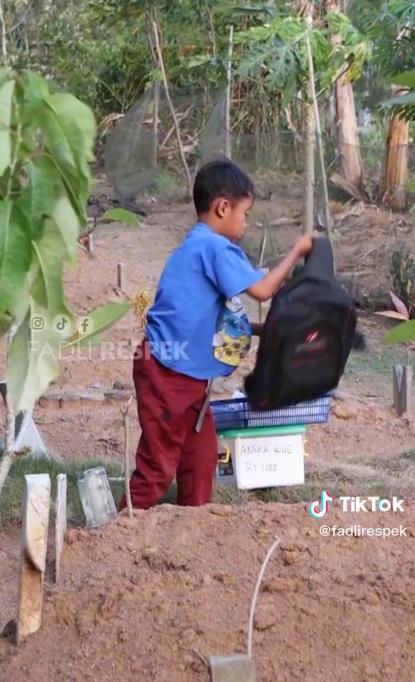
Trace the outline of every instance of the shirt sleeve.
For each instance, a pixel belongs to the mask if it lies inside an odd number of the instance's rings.
[[[213,265],[213,276],[217,287],[226,298],[229,299],[245,291],[254,284],[264,278],[263,272],[254,268],[249,261],[247,257],[239,247],[229,242],[229,243],[215,253]]]

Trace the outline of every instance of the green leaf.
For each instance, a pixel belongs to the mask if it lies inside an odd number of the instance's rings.
[[[46,309],[38,305],[33,298],[29,310],[29,311],[13,337],[8,357],[6,378],[9,395],[14,412],[32,409],[35,402],[48,387],[50,383],[58,374],[59,364],[60,334],[54,329],[52,317]],[[40,321],[43,326],[39,325]]]
[[[51,160],[46,157],[41,157],[36,159],[28,161],[24,168],[28,176],[28,181],[17,203],[20,208],[25,215],[31,227],[31,235],[32,239],[38,239],[42,236],[45,218],[51,217],[53,213],[57,189],[61,184],[55,167]]]
[[[71,94],[55,93],[44,100],[50,114],[50,118],[53,125],[48,136],[51,148],[57,157],[75,164],[81,168],[85,162],[93,160],[93,148],[96,132],[95,118],[91,109]]]
[[[12,202],[0,201],[0,316],[7,312],[11,312],[24,287],[31,260],[30,229],[22,212],[16,206],[12,207]]]
[[[56,200],[54,206],[52,216],[65,244],[68,258],[72,260],[75,256],[77,239],[80,232],[80,222],[71,202],[66,194],[62,193]]]
[[[45,231],[41,240],[32,243],[38,262],[38,272],[31,288],[31,294],[38,304],[48,310],[48,314],[54,318],[56,327],[56,318],[64,316],[67,321],[64,325],[62,330],[68,338],[74,331],[73,315],[66,305],[63,288],[62,276],[63,262],[67,254],[66,246],[61,235],[57,230],[53,221],[47,220],[45,227]]]
[[[82,322],[78,324],[78,331],[70,341],[64,345],[65,348],[79,343],[83,343],[90,340],[97,335],[100,334],[111,327],[121,319],[132,307],[132,303],[108,303],[92,311],[82,319],[86,320],[85,326],[82,326]]]
[[[81,339],[83,340],[78,341],[79,346],[82,347],[100,347],[102,342],[101,336],[98,334],[94,334],[94,335],[86,339]]]
[[[409,106],[414,107],[415,105],[415,92],[409,92],[409,93],[402,95],[394,97],[382,103],[382,107],[396,107],[394,106],[403,107]]]
[[[4,174],[5,170],[10,166],[12,159],[12,146],[10,126],[11,124],[12,110],[13,96],[15,84],[14,80],[9,80],[2,84],[0,88],[0,177]]]
[[[96,130],[95,120],[92,111],[85,105],[70,94],[55,94],[44,99],[45,106],[40,123],[44,134],[47,147],[67,187],[71,201],[81,221],[85,221],[85,206],[90,190],[90,169],[88,163],[93,157],[92,153]]]
[[[101,220],[106,221],[115,221],[124,223],[129,225],[138,226],[139,222],[137,215],[134,213],[125,209],[119,208],[114,208],[108,210],[102,215]]]
[[[384,343],[389,344],[402,343],[406,343],[410,342],[415,341],[415,320],[410,320],[398,325],[391,330],[384,338]]]
[[[402,73],[394,74],[391,79],[392,83],[406,87],[408,87],[415,90],[415,70],[407,71]]]
[[[196,68],[211,62],[211,58],[210,55],[197,55],[185,61],[187,68],[191,69],[192,68]]]
[[[23,100],[23,114],[27,113],[33,115],[35,109],[37,109],[42,104],[43,100],[49,96],[49,90],[47,82],[42,77],[31,71],[25,69],[22,73],[18,81],[18,88],[21,92],[21,96]],[[26,120],[24,115],[22,121]]]
[[[12,73],[10,69],[5,67],[0,66],[0,86],[2,86],[5,82],[10,80],[12,75]]]

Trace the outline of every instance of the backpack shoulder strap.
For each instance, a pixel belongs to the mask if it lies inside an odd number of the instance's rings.
[[[306,261],[301,274],[304,276],[320,279],[330,280],[335,279],[334,262],[333,252],[331,243],[329,239],[325,237],[318,237],[313,242],[313,247]]]

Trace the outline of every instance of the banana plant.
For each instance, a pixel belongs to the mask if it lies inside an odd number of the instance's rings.
[[[392,292],[389,292],[392,301],[395,308],[395,310],[391,310],[376,312],[377,315],[401,321],[401,323],[392,329],[384,338],[384,343],[389,344],[403,343],[408,344],[408,350],[415,350],[415,320],[410,318],[410,312],[408,308],[402,300]]]
[[[411,121],[415,121],[415,69],[397,74],[392,77],[392,81],[406,90],[405,94],[394,97],[386,101],[382,105],[384,109],[389,109],[394,113],[399,113],[404,120]],[[412,39],[415,52],[415,34],[413,34]]]
[[[63,270],[65,262],[74,261],[81,228],[87,223],[86,206],[91,186],[90,163],[92,159],[96,127],[93,111],[71,94],[52,91],[44,79],[28,71],[17,74],[3,68],[0,72],[0,336],[7,335],[7,407],[6,448],[0,463],[0,491],[9,470],[13,454],[14,418],[21,411],[32,410],[35,402],[57,375],[59,367],[59,353],[63,340],[61,320],[65,320],[64,335],[68,340],[77,338],[75,318],[64,297]],[[112,325],[129,310],[131,304],[109,304],[92,313],[96,334]],[[119,219],[125,217],[118,214],[105,216]]]

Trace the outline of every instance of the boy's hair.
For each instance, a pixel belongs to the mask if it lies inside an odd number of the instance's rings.
[[[202,214],[208,211],[213,201],[219,197],[224,197],[232,201],[239,200],[246,197],[254,196],[254,186],[252,180],[235,164],[228,159],[216,159],[204,165],[197,174],[195,181],[193,192],[194,204],[198,215]]]

